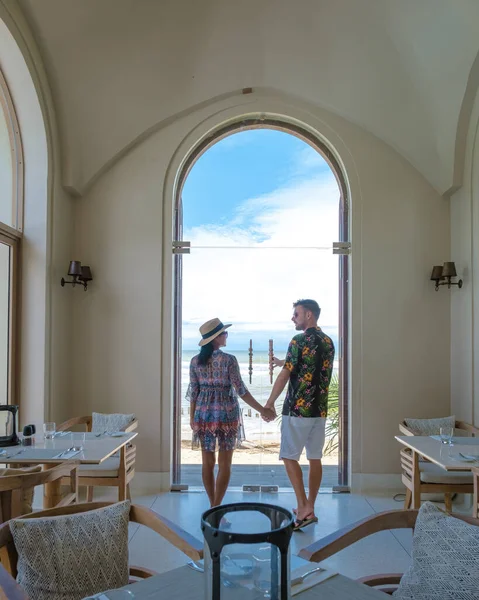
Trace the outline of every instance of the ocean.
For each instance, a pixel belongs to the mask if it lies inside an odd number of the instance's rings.
[[[249,380],[249,356],[248,351],[237,351],[229,349],[226,352],[235,356],[238,361],[242,378],[246,386],[253,396],[260,404],[264,405],[269,397],[272,387],[269,374],[269,356],[267,351],[253,353],[253,368],[251,384]],[[269,423],[264,422],[256,411],[239,398],[239,404],[242,409],[246,436],[247,440],[256,441],[260,439],[272,441],[279,439],[280,431],[280,421],[276,420]],[[183,351],[182,358],[181,389],[182,439],[191,439],[191,430],[189,426],[189,402],[186,397],[189,380],[189,367],[191,359],[199,352],[195,351]],[[286,388],[275,403],[277,413],[280,414],[286,392]],[[287,349],[274,351],[277,358],[284,358]],[[273,372],[273,383],[281,368],[275,368]],[[335,361],[334,370],[338,369],[337,361]]]

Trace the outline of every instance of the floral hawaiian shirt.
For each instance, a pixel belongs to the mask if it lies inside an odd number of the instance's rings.
[[[286,397],[282,414],[287,416],[304,417],[326,417],[328,408],[328,392],[333,369],[335,350],[332,340],[318,327],[311,327],[302,333],[295,336],[289,344],[284,366],[291,373]]]

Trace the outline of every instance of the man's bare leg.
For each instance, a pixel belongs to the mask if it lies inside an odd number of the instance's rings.
[[[284,458],[283,460],[289,478],[294,490],[297,500],[297,520],[300,521],[313,514],[314,514],[314,504],[311,504],[306,495],[304,484],[302,471],[298,461]]]
[[[215,457],[215,453],[213,452],[202,450],[202,478],[205,489],[212,507],[214,506],[215,494],[215,480],[214,475]]]
[[[317,496],[318,495],[322,479],[322,463],[321,459],[310,459],[309,462],[310,467],[309,472],[309,488],[308,501],[312,506],[314,510],[314,508]]]
[[[309,485],[308,504],[312,505],[314,510],[315,503],[318,495],[322,479],[322,463],[321,459],[310,459],[309,462],[310,467],[309,474]],[[293,513],[297,514],[297,509],[293,508]]]

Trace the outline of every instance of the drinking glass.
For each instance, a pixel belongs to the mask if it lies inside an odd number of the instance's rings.
[[[454,428],[450,426],[446,426],[444,427],[440,427],[440,438],[442,443],[452,445],[452,440],[454,432]]]
[[[56,429],[56,423],[54,422],[45,422],[43,426],[44,436],[45,439],[53,439],[55,435]]]

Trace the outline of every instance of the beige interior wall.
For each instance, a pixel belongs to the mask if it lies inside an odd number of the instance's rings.
[[[388,146],[356,127],[327,112],[316,109],[309,119],[319,124],[318,130],[336,144],[352,188],[352,289],[351,316],[352,338],[352,456],[354,473],[398,473],[398,446],[393,439],[399,421],[407,416],[439,416],[449,413],[450,293],[435,293],[429,278],[431,266],[449,257],[449,206],[416,171]],[[165,252],[164,232],[171,234],[171,223],[162,223],[164,186],[175,177],[175,166],[181,162],[185,140],[195,139],[194,128],[215,112],[215,106],[179,120],[148,138],[113,166],[75,206],[75,257],[91,266],[95,278],[87,293],[75,291],[73,363],[75,367],[74,404],[76,412],[103,411],[135,411],[140,421],[138,464],[139,471],[168,472],[170,468],[171,403],[170,378],[171,348],[163,342],[169,338],[161,323],[171,323],[171,298],[162,294],[162,285],[171,288],[171,254]],[[168,187],[164,202],[173,202]]]
[[[0,64],[10,90],[18,118],[24,154],[24,216],[21,261],[21,293],[19,345],[20,351],[20,426],[26,423],[34,423],[40,426],[48,418],[59,420],[71,415],[71,400],[70,393],[73,370],[70,359],[71,341],[71,301],[60,287],[60,280],[67,268],[72,246],[72,199],[62,190],[59,154],[58,133],[56,129],[54,108],[40,55],[30,30],[16,4],[9,4],[8,8],[0,1]]]
[[[477,255],[479,247],[479,151],[478,147],[479,135],[479,95],[471,115],[468,133],[463,187],[451,199],[451,258],[455,260],[458,273],[464,280],[464,288],[453,292],[451,310],[451,399],[452,411],[459,418],[479,426],[479,392],[477,375],[479,364],[479,329],[477,325],[479,314],[479,261]]]

